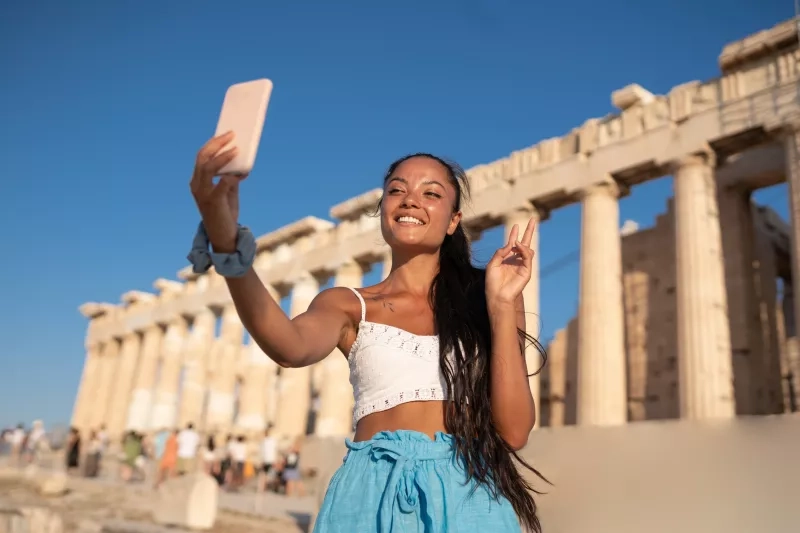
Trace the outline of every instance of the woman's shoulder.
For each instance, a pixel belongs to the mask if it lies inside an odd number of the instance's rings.
[[[316,296],[309,307],[310,310],[325,312],[338,312],[343,313],[348,316],[353,324],[357,324],[360,320],[361,314],[361,300],[360,295],[355,288],[342,287],[341,286],[324,289]]]

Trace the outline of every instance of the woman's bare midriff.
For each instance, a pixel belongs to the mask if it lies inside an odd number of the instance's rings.
[[[433,440],[436,432],[446,432],[444,424],[444,410],[446,402],[442,401],[419,401],[405,403],[385,411],[372,413],[360,419],[357,424],[354,441],[362,441],[371,439],[375,434],[384,431],[411,430],[426,434]]]

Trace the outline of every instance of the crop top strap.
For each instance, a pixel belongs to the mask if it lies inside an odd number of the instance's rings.
[[[355,288],[349,287],[348,287],[357,297],[359,299],[361,307],[361,321],[364,322],[366,317],[366,305],[364,300],[362,296]]]

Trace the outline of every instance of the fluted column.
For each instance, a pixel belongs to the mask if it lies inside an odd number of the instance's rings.
[[[781,304],[781,313],[783,321],[784,341],[784,360],[783,364],[784,370],[784,385],[785,389],[784,402],[790,411],[798,411],[798,397],[800,397],[800,341],[796,327],[795,312],[795,298],[793,292],[793,284],[784,282],[784,289]]]
[[[578,358],[577,423],[585,425],[614,425],[627,423],[627,392],[622,287],[621,245],[619,229],[619,189],[613,182],[589,187],[582,195],[579,320],[578,325]]]
[[[88,347],[79,388],[74,407],[71,425],[77,428],[83,433],[91,429],[91,425],[95,400],[95,395],[98,387],[100,374],[100,362],[101,346],[98,344],[94,344]]]
[[[293,437],[305,434],[310,403],[310,366],[300,368],[281,368],[278,394],[279,398],[274,430],[276,437]],[[306,273],[295,281],[292,290],[290,316],[294,317],[306,311],[310,303],[319,291],[318,281],[311,275]]]
[[[116,368],[119,361],[119,340],[115,339],[110,339],[104,344],[99,363],[99,379],[92,409],[91,428],[96,429],[102,425],[107,427],[109,415],[109,406]]]
[[[183,363],[183,355],[187,333],[187,324],[182,316],[171,321],[167,326],[161,350],[161,367],[159,379],[157,385],[151,423],[151,427],[157,429],[169,429],[177,427],[177,414],[178,410],[181,372]]]
[[[538,340],[540,333],[540,323],[539,256],[539,222],[544,219],[537,210],[532,208],[517,210],[506,214],[505,223],[504,244],[507,240],[511,230],[516,223],[519,227],[520,239],[531,218],[536,218],[536,226],[531,243],[531,247],[535,252],[533,257],[531,279],[523,291],[523,297],[525,309],[525,329],[527,334]],[[538,371],[542,364],[541,354],[532,343],[526,341],[525,356],[528,374],[532,374]],[[540,374],[529,376],[529,385],[537,410],[537,414],[535,427],[539,427],[541,418],[540,391]]]
[[[244,329],[234,305],[230,302],[222,311],[222,323],[219,342],[216,351],[215,371],[212,377],[209,397],[206,428],[220,434],[229,431],[233,426],[238,361],[243,339]]]
[[[724,188],[718,191],[717,199],[720,223],[722,252],[730,335],[735,407],[738,414],[746,415],[761,414],[758,403],[758,390],[764,378],[761,351],[758,346],[760,341],[760,312],[756,287],[756,235],[749,191],[744,191],[733,188]]]
[[[713,156],[698,155],[689,157],[679,162],[674,173],[676,258],[678,359],[681,417],[692,419],[729,418],[735,416],[730,332],[728,318],[725,280]]]
[[[140,334],[133,332],[125,336],[122,340],[118,367],[114,379],[113,389],[111,393],[111,400],[108,424],[108,433],[113,440],[121,435],[126,428],[127,418],[136,371],[139,360],[141,345]]]
[[[794,124],[792,128],[788,130],[785,139],[786,167],[786,175],[789,188],[789,207],[792,239],[791,244],[792,281],[794,286],[800,286],[800,124]],[[794,302],[794,326],[793,331],[800,332],[800,298],[793,298]]]
[[[264,353],[256,343],[251,340],[245,348],[245,363],[247,371],[242,388],[240,407],[240,412],[236,426],[249,436],[261,435],[271,420],[270,404],[276,400],[274,392],[277,379],[278,365]]]
[[[153,403],[155,392],[154,388],[163,337],[163,329],[158,324],[153,324],[144,331],[139,365],[137,371],[128,412],[127,428],[142,432],[153,429],[150,424]]]
[[[339,349],[335,349],[327,358],[320,363],[322,370],[322,381],[320,389],[320,410],[318,415],[315,433],[321,436],[342,436],[350,434],[352,430],[354,399],[352,390],[349,380],[349,362]],[[348,261],[337,268],[334,284],[339,287],[346,287],[357,288],[362,286],[364,270],[362,266],[354,261]]]
[[[203,427],[202,419],[207,381],[206,377],[209,364],[208,357],[214,340],[216,317],[210,309],[205,309],[193,317],[192,327],[187,340],[184,355],[185,380],[182,387],[181,402],[179,417],[179,426],[184,427],[189,423],[193,423],[196,428]]]
[[[277,364],[265,354],[251,338],[249,343],[245,348],[244,364],[246,371],[241,394],[240,409],[237,425],[248,437],[261,436],[271,419],[270,404],[276,401],[274,391],[277,379]],[[271,286],[266,287],[275,301],[280,305],[280,296]]]

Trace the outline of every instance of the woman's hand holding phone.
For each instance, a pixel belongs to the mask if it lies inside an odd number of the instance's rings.
[[[215,252],[232,253],[236,250],[239,212],[239,184],[247,175],[223,174],[215,185],[214,178],[219,175],[220,170],[236,157],[238,150],[237,146],[230,147],[234,138],[233,132],[227,132],[209,140],[198,152],[190,185],[190,189],[201,215],[208,238]]]

